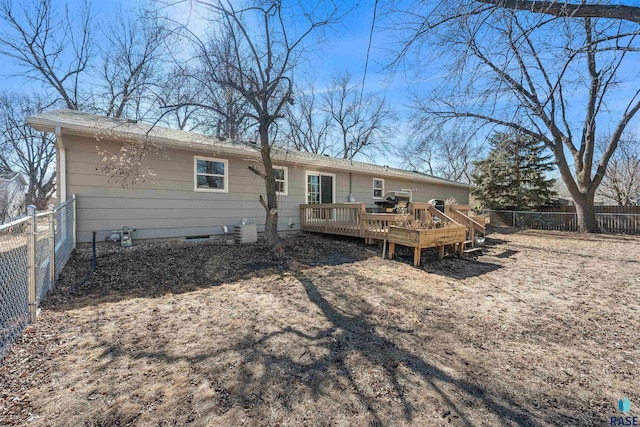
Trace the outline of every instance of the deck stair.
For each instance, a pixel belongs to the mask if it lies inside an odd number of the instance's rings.
[[[472,216],[469,205],[445,205],[445,212],[457,221],[467,227],[467,241],[473,249],[475,246],[475,238],[477,234],[483,235],[486,233],[485,222],[485,218],[480,216]]]
[[[479,256],[483,254],[482,248],[480,247],[474,247],[474,242],[471,240],[466,240],[463,244],[463,249],[461,255],[464,256]]]

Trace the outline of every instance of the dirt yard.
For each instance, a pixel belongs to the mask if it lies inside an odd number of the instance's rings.
[[[609,426],[609,417],[622,415],[616,409],[618,398],[629,397],[634,416],[640,402],[640,237],[586,236],[571,233],[494,231],[487,240],[486,254],[477,260],[426,260],[420,270],[410,266],[410,257],[393,261],[381,260],[377,248],[349,240],[301,234],[287,239],[287,260],[274,264],[257,246],[231,247],[208,243],[143,245],[126,250],[101,250],[94,278],[83,287],[70,291],[69,286],[84,278],[89,268],[88,251],[74,254],[62,276],[59,288],[44,307],[38,323],[29,328],[7,356],[0,370],[0,425],[70,426],[239,425],[414,425],[427,426],[526,425]]]

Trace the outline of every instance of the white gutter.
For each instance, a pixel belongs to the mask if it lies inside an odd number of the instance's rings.
[[[58,173],[59,181],[57,184],[59,192],[59,203],[63,203],[66,202],[66,151],[63,140],[62,135],[62,129],[59,125],[55,127],[56,142],[59,148],[59,169]]]
[[[294,155],[276,155],[272,159],[284,162],[309,166],[323,167],[334,170],[341,170],[349,172],[359,172],[374,176],[391,176],[411,181],[416,181],[468,189],[473,188],[468,184],[458,183],[427,176],[410,176],[394,171],[369,169],[350,165],[343,165],[321,159],[312,159],[298,158]],[[153,142],[169,148],[192,150],[198,150],[259,158],[261,153],[257,150],[251,150],[195,141],[183,141],[161,136],[151,135],[144,135]],[[66,171],[66,165],[61,162],[65,158],[63,141],[59,133],[61,131],[60,122],[35,116],[27,118],[28,124],[39,131],[51,132],[54,128],[60,145],[61,168],[61,188],[63,189],[61,203],[66,200],[66,189],[62,184],[66,184],[66,178],[62,173]],[[90,128],[84,125],[72,123],[64,123],[65,134],[84,136],[94,138],[100,133],[100,129]],[[100,138],[119,140],[139,141],[142,135],[131,132],[123,131],[116,135],[106,134]]]

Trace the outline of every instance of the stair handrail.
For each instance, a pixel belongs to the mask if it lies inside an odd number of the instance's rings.
[[[450,217],[441,211],[437,209],[430,205],[429,204],[428,210],[432,215],[448,221],[453,223],[459,226],[463,226],[462,224],[455,220]]]
[[[478,230],[483,232],[484,234],[486,230],[485,225],[481,224],[472,218],[463,213],[459,210],[452,206],[448,206],[450,207],[448,208],[456,214],[462,217],[467,221],[473,224]]]

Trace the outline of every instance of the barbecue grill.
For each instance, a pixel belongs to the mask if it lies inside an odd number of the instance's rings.
[[[376,205],[380,206],[381,209],[386,212],[401,213],[407,214],[407,208],[408,204],[411,200],[411,193],[404,191],[388,191],[384,196],[382,200],[374,202]]]

